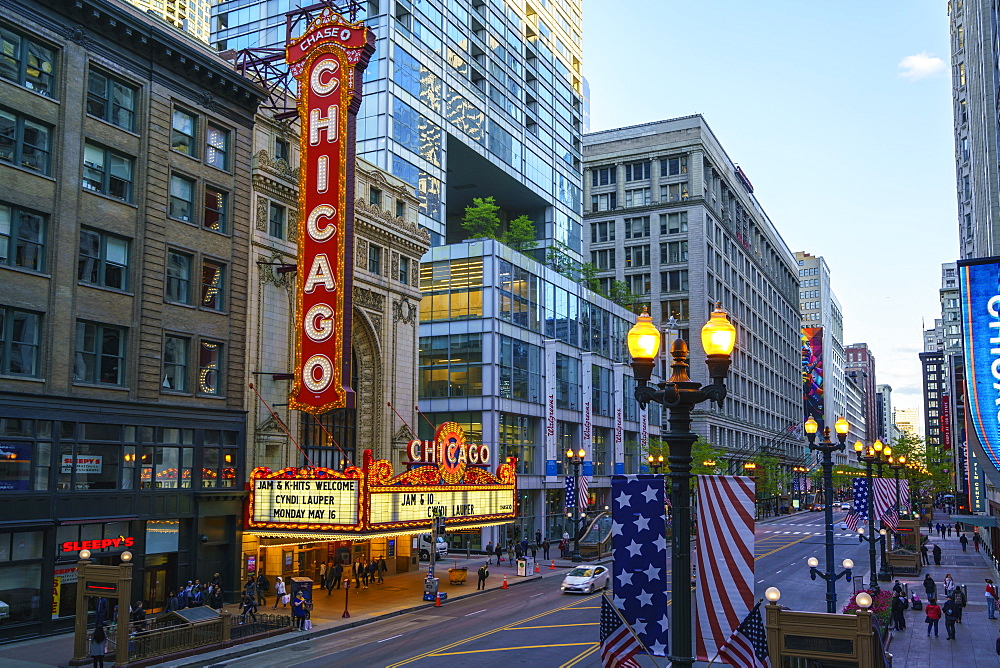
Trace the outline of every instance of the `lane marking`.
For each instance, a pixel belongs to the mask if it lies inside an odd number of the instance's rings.
[[[808,535],[797,540],[788,543],[768,552],[758,556],[755,556],[755,562],[763,558],[793,545],[804,541],[810,538]]]
[[[541,593],[529,596],[529,598],[531,598],[539,596],[544,595],[549,592],[543,592]]]
[[[575,646],[591,646],[592,642],[582,642],[580,643],[568,643],[545,645],[522,646],[501,648],[472,650],[457,652],[438,653],[430,654],[429,657],[434,657],[482,653],[528,649],[560,647]]]
[[[385,668],[395,668],[412,663],[421,659],[434,655],[443,650],[447,650],[465,643],[470,642],[512,627],[570,608],[576,604],[571,603],[559,608],[548,610],[532,616],[514,622],[501,627],[495,628],[461,640],[451,643],[447,645],[389,665]],[[602,594],[592,594],[580,602],[585,602],[598,598]]]
[[[471,616],[485,611],[489,609],[483,609],[481,610],[469,613],[463,616]]]
[[[397,635],[377,641],[377,643],[382,643],[392,639],[397,638],[405,634],[397,634]]]
[[[564,664],[559,668],[570,668],[600,649],[600,643],[595,643],[594,645]]]
[[[592,623],[576,623],[556,625],[533,626],[523,627],[518,627],[507,629],[509,631],[515,631],[529,629],[561,628],[565,627],[588,626],[599,625],[599,622],[594,622]]]

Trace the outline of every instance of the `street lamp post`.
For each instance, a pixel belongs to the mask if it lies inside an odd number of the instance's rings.
[[[664,464],[664,457],[660,454],[657,458],[652,455],[648,455],[647,460],[649,466],[654,473],[657,474],[659,473]]]
[[[860,460],[865,462],[866,468],[867,496],[868,536],[865,536],[863,527],[858,527],[859,539],[869,541],[869,554],[871,574],[870,581],[870,587],[875,594],[879,591],[877,576],[877,569],[875,543],[882,539],[883,529],[879,536],[874,533],[873,492],[873,464],[877,457],[874,447],[865,448],[861,441],[857,441],[854,446]],[[880,441],[875,442],[880,445]]]
[[[579,513],[580,503],[580,499],[576,498],[574,505],[572,518],[574,531],[574,547],[571,557],[571,561],[576,562],[582,562],[582,558],[579,552],[580,526],[581,519]],[[569,461],[574,467],[574,480],[579,481],[580,475],[580,469],[586,454],[585,450],[581,447],[577,452],[570,448],[566,450],[566,455]],[[577,489],[577,495],[579,495],[579,489]]]
[[[894,472],[895,490],[895,497],[894,504],[897,518],[897,522],[902,516],[900,505],[900,488],[899,484],[900,480],[899,475],[900,470],[906,467],[906,457],[902,455],[894,459],[891,455],[887,457],[888,465]],[[898,548],[899,542],[898,540],[893,542]]]
[[[819,425],[811,415],[804,425],[811,450],[823,453],[822,463],[824,480],[824,502],[826,572],[820,574],[827,583],[827,613],[835,614],[837,605],[836,581],[840,576],[835,574],[833,521],[832,504],[833,506],[832,453],[845,450],[845,443],[850,426],[846,419],[840,417],[834,424],[837,436],[837,443],[831,442],[829,427],[824,428],[822,442],[816,444],[816,435]]]
[[[671,346],[671,379],[659,384],[658,390],[648,385],[660,343],[660,335],[647,312],[643,311],[628,334],[627,339],[636,383],[635,398],[643,408],[653,401],[669,409],[669,430],[663,435],[669,446],[670,494],[673,516],[671,569],[673,583],[688,583],[691,574],[690,513],[690,482],[693,445],[698,436],[691,432],[691,411],[695,405],[708,400],[722,405],[728,391],[724,382],[728,372],[736,336],[735,328],[729,321],[721,305],[717,306],[700,334],[712,383],[701,387],[689,378],[688,344],[682,339],[676,339]],[[692,605],[690,588],[684,585],[673,588],[670,627],[670,662],[676,668],[691,667],[694,662],[692,643]]]
[[[880,519],[879,522],[880,529],[879,533],[883,536],[887,536],[881,541],[880,550],[880,568],[878,578],[882,581],[889,581],[892,579],[888,570],[888,560],[887,556],[888,540],[886,529],[886,523]],[[883,467],[891,457],[892,453],[891,447],[883,445],[878,438],[872,446],[876,452],[877,475],[880,479],[884,477]]]
[[[809,470],[806,466],[797,466],[792,469],[797,474],[796,483],[796,491],[800,505],[800,509],[804,506],[806,473],[807,474]]]

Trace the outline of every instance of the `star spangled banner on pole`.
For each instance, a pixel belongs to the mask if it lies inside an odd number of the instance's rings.
[[[759,601],[737,628],[730,639],[719,650],[719,657],[731,665],[743,668],[770,668],[771,664],[768,649],[766,631],[760,609],[761,602]]]
[[[751,608],[754,600],[755,486],[752,478],[739,476],[698,475],[697,498],[699,537],[696,550],[697,577],[696,658],[706,662],[727,641]]]
[[[895,507],[895,489],[893,480],[885,478],[873,478],[874,485],[873,489],[874,495],[873,505],[876,518],[883,521],[891,530],[896,531],[898,527],[898,517]]]
[[[576,507],[576,477],[568,475],[565,478],[565,508],[571,509]]]
[[[619,612],[604,593],[602,597],[600,629],[601,657],[603,668],[641,668],[640,664],[634,659],[635,655],[641,651],[646,652]]]
[[[901,511],[909,514],[912,508],[912,504],[910,496],[909,481],[902,480],[899,481],[900,487],[900,507]]]
[[[851,512],[846,516],[844,521],[851,531],[857,531],[858,524],[867,520],[868,500],[866,478],[853,478],[853,485],[854,497]]]
[[[616,475],[612,477],[612,529],[614,593],[613,603],[646,649],[641,652],[657,656],[666,656],[668,645],[667,541],[665,537],[666,525],[664,476],[656,474]]]

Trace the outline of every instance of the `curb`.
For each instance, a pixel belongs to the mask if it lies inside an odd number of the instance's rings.
[[[286,647],[293,644],[297,644],[299,640],[289,642],[282,633],[282,638],[275,641],[257,641],[261,644],[250,643],[234,646],[234,650],[218,658],[207,664],[203,654],[200,661],[163,664],[172,668],[202,668],[206,666],[217,666],[232,660],[258,653]],[[309,632],[300,637],[302,642],[376,622],[417,611],[435,607],[434,602],[427,602],[418,605],[396,610],[376,616]],[[465,593],[454,598],[449,598],[448,602],[461,600],[470,597],[485,594],[500,590],[499,588]],[[534,581],[544,579],[541,575],[532,575],[521,579],[508,582],[508,588]],[[187,658],[194,658],[200,655],[195,655]]]

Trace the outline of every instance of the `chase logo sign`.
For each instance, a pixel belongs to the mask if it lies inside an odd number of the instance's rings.
[[[961,305],[964,334],[964,350],[968,404],[968,413],[980,443],[994,467],[1000,469],[1000,257],[959,261]]]

